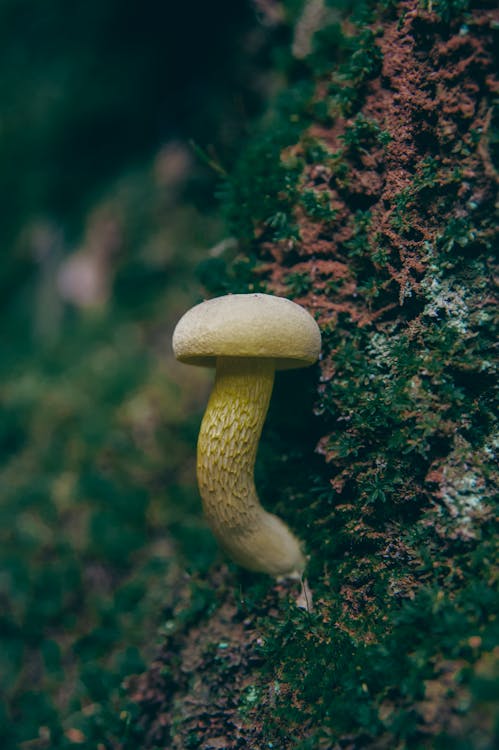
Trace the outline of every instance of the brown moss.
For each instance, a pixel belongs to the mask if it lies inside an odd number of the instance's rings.
[[[274,257],[274,262],[264,267],[269,286],[278,294],[286,294],[285,274],[308,270],[314,280],[323,259],[349,266],[348,242],[354,233],[355,214],[359,206],[370,209],[370,220],[364,241],[373,255],[381,247],[388,258],[385,265],[373,261],[374,267],[387,276],[382,281],[392,298],[402,304],[407,295],[417,292],[428,262],[422,249],[425,243],[432,243],[447,221],[463,211],[466,202],[477,198],[481,203],[491,199],[490,177],[496,176],[487,157],[484,144],[478,150],[472,144],[473,134],[480,134],[480,143],[486,144],[490,127],[490,96],[498,83],[490,71],[492,66],[490,24],[494,11],[476,10],[465,31],[457,23],[449,36],[447,27],[439,32],[433,14],[421,10],[419,3],[409,0],[400,4],[400,16],[385,24],[377,42],[383,57],[381,75],[370,82],[360,114],[390,137],[384,145],[376,144],[353,153],[344,147],[345,134],[354,124],[355,118],[339,116],[330,128],[314,123],[304,134],[302,144],[286,151],[296,158],[305,156],[304,148],[310,139],[317,141],[331,154],[342,153],[342,161],[348,166],[347,177],[338,178],[328,164],[312,164],[305,167],[299,184],[303,190],[321,185],[337,215],[334,223],[313,221],[305,216],[302,207],[295,208],[295,218],[300,230],[300,240],[294,249],[300,261],[290,266],[284,262],[282,244],[263,243],[261,255]],[[318,312],[319,320],[331,322],[331,313],[346,312],[363,325],[380,317],[376,309],[367,309],[365,300],[352,284],[341,289],[332,303],[315,284],[309,293],[299,298],[301,303]],[[414,191],[414,180],[421,176],[426,158],[439,157],[435,185],[455,191],[457,199],[450,208],[437,199],[424,206]],[[394,226],[397,204],[404,192],[408,193],[402,224]],[[457,168],[460,172],[453,185],[452,172]],[[313,259],[307,270],[303,263],[305,258]],[[325,96],[324,86],[319,84],[318,95]]]

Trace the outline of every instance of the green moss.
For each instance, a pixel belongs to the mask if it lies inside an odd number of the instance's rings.
[[[313,40],[313,50],[307,61],[312,68],[315,74],[320,76],[326,74],[330,71],[332,65],[336,62],[343,52],[345,44],[345,37],[340,23],[336,22],[319,29],[315,34]]]
[[[312,281],[307,273],[291,273],[286,276],[285,280],[292,296],[299,297],[305,295],[309,292],[312,287]]]
[[[301,144],[306,162],[312,164],[324,164],[331,158],[331,154],[324,145],[316,138],[312,138],[307,134],[301,138]]]
[[[364,257],[369,247],[369,242],[367,234],[367,229],[369,228],[371,220],[371,213],[368,209],[367,211],[357,210],[350,220],[352,228],[352,233],[350,238],[344,242],[343,246],[351,258]]]
[[[347,127],[341,137],[345,145],[347,153],[351,155],[361,151],[365,151],[377,144],[383,145],[387,145],[391,139],[390,135],[387,131],[383,131],[377,123],[360,113],[354,119],[351,125]]]
[[[249,291],[265,292],[266,287],[265,282],[258,279],[255,274],[255,270],[258,264],[257,258],[249,252],[245,255],[233,254],[233,258],[207,258],[200,262],[196,268],[196,275],[201,285],[214,296],[221,296],[228,293],[243,293]]]
[[[297,236],[291,212],[297,193],[298,178],[301,171],[301,164],[284,164],[281,158],[281,151],[292,143],[296,134],[296,127],[294,123],[281,131],[263,135],[249,145],[236,170],[224,189],[227,218],[230,229],[243,243],[250,244],[256,237],[257,229],[267,226],[269,237],[279,239]]]
[[[361,105],[365,91],[366,84],[378,74],[381,68],[382,58],[381,50],[375,41],[376,37],[371,29],[367,29],[361,24],[359,28],[359,33],[344,39],[344,61],[338,67],[332,77],[332,82],[329,87],[330,102],[329,108],[332,115],[336,110],[346,116],[354,114]]]
[[[334,221],[337,215],[336,211],[330,207],[330,197],[328,191],[309,190],[305,190],[301,192],[299,200],[307,215],[316,220],[328,222]]]

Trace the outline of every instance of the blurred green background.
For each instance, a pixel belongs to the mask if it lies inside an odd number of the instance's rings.
[[[233,245],[221,220],[215,195],[268,91],[275,85],[271,71],[271,49],[278,52],[282,27],[262,17],[250,0],[179,3],[150,0],[102,0],[67,4],[60,0],[0,0],[0,151],[1,241],[0,478],[0,746],[29,748],[102,747],[99,728],[115,722],[119,687],[125,675],[141,670],[154,650],[156,630],[180,570],[194,576],[212,562],[217,551],[201,517],[195,481],[193,449],[210,376],[174,363],[169,346],[175,320],[203,293],[195,271],[202,260],[232,251]]]

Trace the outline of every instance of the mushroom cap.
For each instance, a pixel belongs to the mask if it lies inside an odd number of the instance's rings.
[[[173,348],[176,358],[181,362],[201,366],[215,367],[217,357],[246,357],[275,359],[276,369],[292,369],[311,365],[318,359],[321,346],[321,337],[318,325],[312,317],[304,308],[288,299],[259,293],[229,295],[208,300],[190,309],[179,321],[173,334]]]

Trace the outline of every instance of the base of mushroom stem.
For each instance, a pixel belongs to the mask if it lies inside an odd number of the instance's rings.
[[[313,595],[307,580],[301,574],[297,573],[280,577],[276,579],[280,587],[285,587],[290,586],[299,580],[300,584],[300,592],[295,599],[295,603],[297,607],[311,613],[313,610]]]

